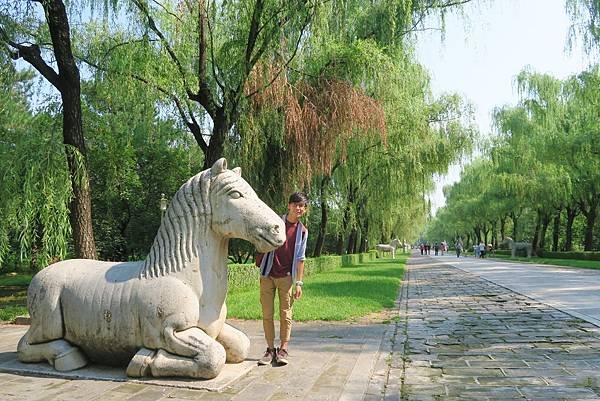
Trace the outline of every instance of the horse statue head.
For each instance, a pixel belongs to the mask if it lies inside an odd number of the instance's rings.
[[[177,190],[165,213],[164,217],[151,249],[140,272],[145,277],[161,276],[174,271],[181,271],[187,263],[221,242],[221,257],[226,257],[228,238],[240,238],[251,242],[259,252],[266,252],[277,248],[285,242],[285,228],[282,219],[260,199],[252,188],[242,177],[240,167],[228,170],[226,158],[221,158],[214,163],[212,167],[192,177]]]
[[[511,237],[506,236],[499,245],[508,245],[509,248],[511,248],[514,241]]]

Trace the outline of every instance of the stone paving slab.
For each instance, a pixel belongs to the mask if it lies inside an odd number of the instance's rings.
[[[266,347],[262,334],[262,323],[257,321],[234,321],[229,322],[248,334],[251,340],[251,348],[248,360],[240,365],[237,373],[230,372],[231,379],[220,376],[212,380],[139,380],[125,378],[122,369],[95,366],[72,372],[72,377],[57,373],[46,364],[22,364],[15,360],[16,344],[28,326],[5,325],[0,328],[0,401],[24,400],[75,400],[79,401],[96,400],[108,401],[117,400],[160,401],[173,400],[339,400],[362,400],[378,357],[383,333],[390,328],[390,324],[336,323],[319,322],[295,323],[290,347],[290,364],[286,366],[256,366]],[[237,365],[226,365],[227,370]]]
[[[375,375],[386,378],[378,382],[372,378],[366,400],[394,399],[407,400],[600,400],[600,330],[594,325],[470,273],[428,257],[416,257],[410,258],[401,296],[398,302],[398,315],[395,330],[387,332],[381,352],[387,351],[388,366],[376,365]]]
[[[93,365],[84,368],[69,372],[58,372],[52,368],[49,364],[43,363],[22,363],[17,360],[16,352],[11,352],[6,355],[9,359],[0,364],[0,372],[11,373],[16,373],[24,375],[45,376],[68,379],[76,379],[99,380],[119,382],[125,382],[194,389],[201,389],[211,391],[222,391],[236,380],[240,378],[246,374],[257,365],[255,361],[245,361],[239,364],[226,364],[218,377],[210,380],[162,379],[144,378],[134,379],[126,376],[123,368]],[[5,357],[1,353],[0,358]]]
[[[449,264],[477,275],[516,292],[530,297],[594,324],[600,328],[600,270],[590,269],[571,268],[531,263],[521,263],[496,259],[480,259],[472,257],[458,258],[446,255],[435,257],[438,261]]]

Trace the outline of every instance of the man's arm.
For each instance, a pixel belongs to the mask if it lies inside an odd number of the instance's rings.
[[[296,278],[297,276],[296,287],[294,297],[296,299],[300,299],[302,295],[302,283],[304,267],[304,260],[299,260],[297,263],[297,267]]]

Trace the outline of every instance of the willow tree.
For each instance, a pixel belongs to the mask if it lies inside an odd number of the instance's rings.
[[[570,31],[570,40],[569,45],[572,46],[574,41],[581,38],[585,47],[588,51],[592,51],[600,49],[600,0],[566,0],[566,9],[571,19],[572,25]]]
[[[598,167],[599,160],[598,141],[600,140],[598,103],[600,87],[600,69],[596,66],[564,81],[542,74],[534,73],[526,70],[518,76],[523,95],[523,106],[535,122],[544,130],[544,134],[537,134],[538,162],[547,166],[546,173],[553,168],[558,179],[553,182],[546,175],[544,195],[558,194],[558,199],[562,201],[565,197],[564,188],[571,188],[563,181],[568,180],[572,183],[571,200],[566,202],[569,210],[579,209],[587,219],[584,246],[585,250],[592,250],[593,234],[600,194]],[[553,190],[547,191],[548,185],[554,184]],[[567,222],[572,224],[572,213]],[[570,249],[570,240],[567,240],[567,248]],[[557,154],[556,149],[564,150]]]
[[[54,133],[57,129],[53,115],[56,105],[51,105],[34,115],[29,109],[27,98],[34,74],[30,71],[18,72],[11,61],[2,52],[0,60],[0,163],[2,170],[0,177],[0,265],[5,265],[8,256],[15,268],[20,264],[19,259],[29,261],[29,267],[33,270],[46,265],[51,261],[65,256],[68,248],[69,226],[68,211],[67,207],[71,191],[64,151],[60,142],[56,140]]]
[[[14,60],[22,59],[36,69],[40,75],[60,93],[62,105],[62,136],[71,183],[72,196],[69,205],[69,217],[76,258],[96,258],[96,250],[92,226],[91,195],[86,166],[86,147],[83,133],[80,90],[80,73],[72,52],[71,31],[66,7],[62,0],[21,2],[16,6],[14,1],[0,1],[0,39]],[[37,11],[32,3],[39,3],[42,9]]]
[[[568,79],[565,83],[565,91],[569,97],[567,115],[567,129],[564,135],[557,138],[556,147],[567,151],[560,152],[559,158],[564,164],[565,168],[570,174],[573,185],[574,198],[586,219],[584,247],[585,251],[592,251],[594,244],[594,233],[600,200],[600,106],[600,68],[596,66]]]

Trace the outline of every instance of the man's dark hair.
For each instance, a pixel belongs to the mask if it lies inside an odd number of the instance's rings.
[[[308,204],[308,199],[307,195],[303,192],[295,192],[290,195],[289,199],[288,204],[293,203],[299,203],[301,202],[305,204]]]

